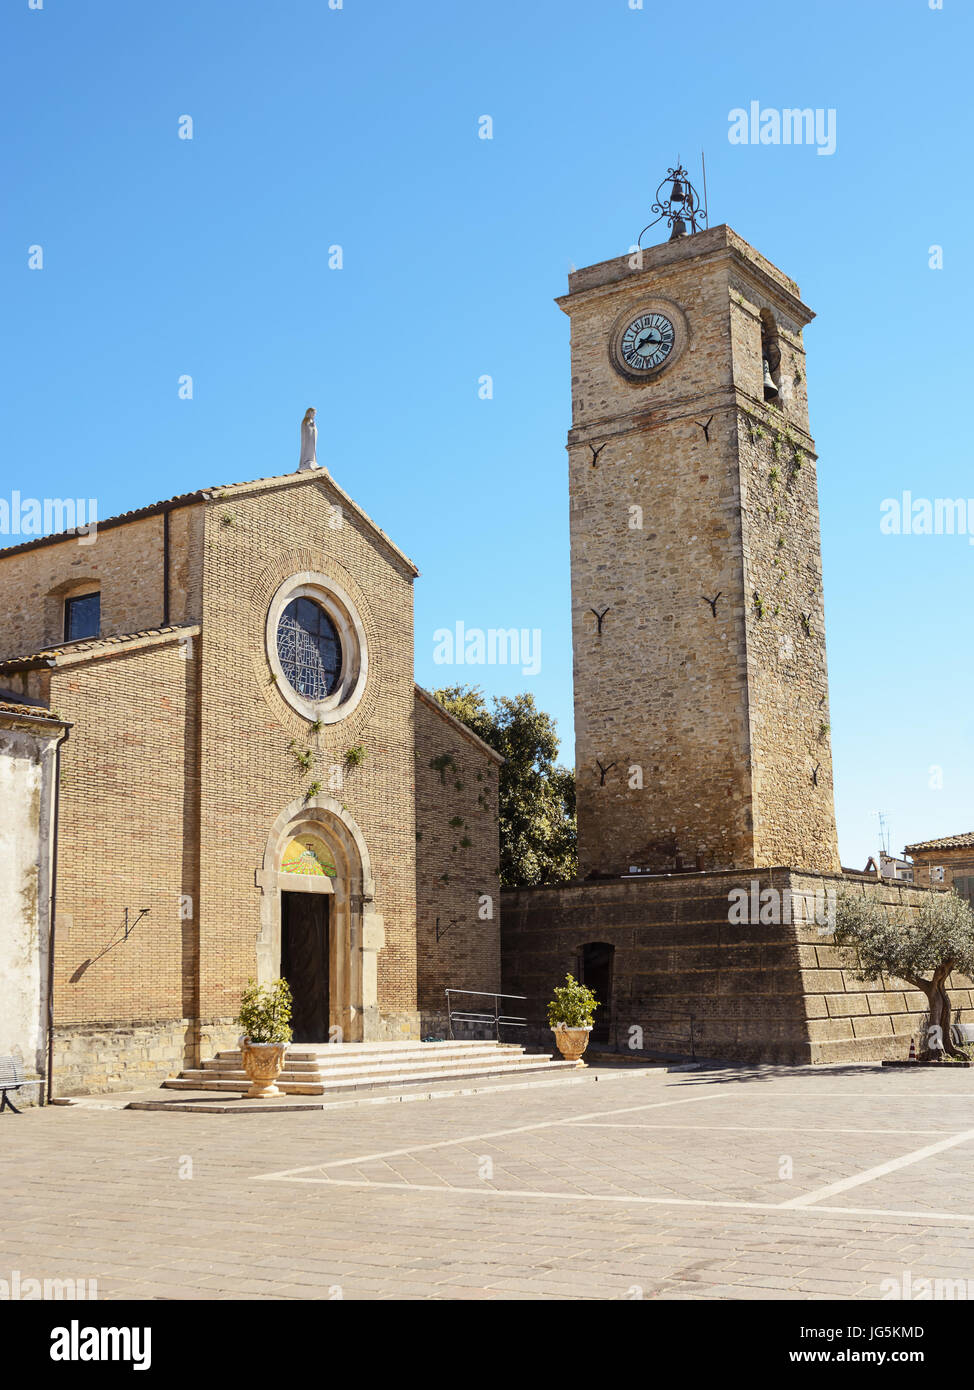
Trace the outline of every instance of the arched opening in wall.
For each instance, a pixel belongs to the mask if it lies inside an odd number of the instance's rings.
[[[584,944],[581,949],[580,970],[581,982],[593,991],[601,1007],[596,1011],[591,1038],[591,1042],[608,1043],[611,1035],[611,1007],[614,946],[603,941]]]
[[[780,372],[781,364],[781,353],[777,325],[771,311],[766,308],[761,308],[761,334],[763,393],[765,401],[777,400],[780,394],[781,378]]]
[[[292,996],[292,1026],[294,1043],[323,1043],[329,1040],[331,996],[331,938],[338,924],[330,908],[332,892],[307,892],[308,881],[324,889],[333,885],[319,881],[338,877],[335,856],[320,835],[304,833],[295,836],[288,842],[281,860],[281,976],[288,981]],[[293,877],[296,881],[287,887]]]
[[[262,888],[257,956],[258,981],[265,984],[280,975],[288,981],[294,1001],[292,1020],[295,1043],[366,1040],[374,1036],[377,1023],[376,953],[382,946],[381,917],[374,916],[374,884],[367,848],[358,827],[341,804],[326,796],[294,801],[276,820],[267,841],[257,884]]]

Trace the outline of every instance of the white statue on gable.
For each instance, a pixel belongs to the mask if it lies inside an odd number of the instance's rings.
[[[319,468],[316,456],[317,430],[315,420],[316,413],[315,408],[309,408],[306,412],[301,425],[301,447],[299,467],[299,471]]]

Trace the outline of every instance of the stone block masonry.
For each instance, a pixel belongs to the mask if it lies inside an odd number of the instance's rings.
[[[532,1041],[549,1046],[545,1006],[567,971],[584,979],[583,946],[602,942],[612,947],[610,998],[600,1001],[609,1013],[609,1044],[625,1050],[665,1052],[700,1056],[747,1062],[799,1064],[906,1058],[911,1036],[920,1034],[926,1019],[926,998],[900,980],[865,986],[854,977],[855,953],[836,949],[826,928],[815,922],[731,922],[731,892],[772,889],[811,901],[830,890],[861,892],[907,915],[924,890],[872,878],[814,874],[778,868],[758,871],[693,874],[591,882],[557,888],[516,890],[502,894],[502,932],[505,991],[527,995]],[[959,1022],[974,1020],[970,981],[956,976],[949,983]]]
[[[790,863],[817,871],[837,871],[814,448],[808,432],[802,329],[812,316],[792,282],[726,226],[576,272],[560,305],[571,316],[573,423],[568,438],[580,875]],[[673,364],[652,380],[633,383],[614,370],[609,347],[618,324],[645,306],[669,313],[678,328]],[[774,407],[763,400],[762,357],[770,334],[780,353],[780,396]]]

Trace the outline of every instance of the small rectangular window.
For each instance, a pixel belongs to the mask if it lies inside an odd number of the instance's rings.
[[[100,636],[100,594],[96,592],[69,598],[65,602],[64,629],[64,640],[69,641]]]

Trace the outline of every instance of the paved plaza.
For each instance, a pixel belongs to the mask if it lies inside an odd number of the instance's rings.
[[[0,1278],[97,1279],[98,1298],[593,1299],[880,1299],[903,1287],[913,1298],[923,1279],[949,1281],[955,1297],[974,1271],[974,1071],[963,1069],[906,1071],[879,1067],[674,1069],[617,1066],[469,1094],[403,1101],[387,1098],[270,1115],[141,1112],[104,1107],[55,1107],[0,1117],[1,1175]]]

